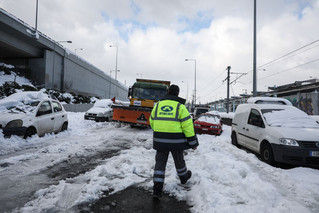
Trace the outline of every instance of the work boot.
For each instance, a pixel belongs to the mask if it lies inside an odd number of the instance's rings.
[[[159,200],[162,196],[162,190],[154,189],[153,192],[153,199],[155,200]]]
[[[181,184],[185,184],[191,177],[192,173],[189,169],[185,175],[180,177],[181,183]]]

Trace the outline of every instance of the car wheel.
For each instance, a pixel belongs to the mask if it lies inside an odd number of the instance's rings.
[[[25,139],[29,137],[31,137],[37,133],[35,128],[33,127],[29,127],[26,131],[24,135],[24,139]]]
[[[272,149],[270,144],[268,143],[263,143],[261,147],[261,157],[262,161],[263,161],[271,165],[274,165],[275,161],[274,162],[274,157]]]
[[[66,131],[68,127],[68,123],[66,122],[64,122],[61,128],[61,132]]]
[[[240,147],[238,143],[236,134],[234,131],[231,136],[231,143],[235,146],[239,148]]]

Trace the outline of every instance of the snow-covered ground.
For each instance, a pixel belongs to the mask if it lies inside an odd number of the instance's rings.
[[[113,123],[97,123],[83,119],[85,113],[68,113],[69,123],[69,131],[57,134],[50,134],[43,137],[34,136],[27,140],[14,136],[6,140],[0,132],[0,186],[2,193],[4,189],[9,190],[11,182],[32,176],[40,176],[31,184],[39,184],[47,180],[41,172],[71,158],[84,156],[107,149],[119,150],[114,147],[120,146],[124,147],[119,154],[104,160],[91,170],[71,178],[67,178],[38,189],[30,201],[26,203],[24,207],[16,209],[16,212],[71,212],[73,207],[83,203],[92,202],[100,198],[105,190],[115,193],[128,187],[137,184],[151,190],[155,151],[152,148],[152,131],[148,129],[132,129],[128,127],[119,127]],[[191,206],[191,212],[252,212],[319,212],[319,170],[299,167],[291,169],[283,169],[270,166],[262,162],[254,155],[231,145],[230,138],[230,127],[224,124],[222,136],[198,135],[200,144],[196,151],[192,150],[188,151],[185,157],[188,168],[192,170],[193,175],[190,181],[190,190],[179,185],[172,157],[170,156],[166,169],[165,192],[170,194],[181,200],[186,200]],[[8,185],[7,189],[3,184]]]

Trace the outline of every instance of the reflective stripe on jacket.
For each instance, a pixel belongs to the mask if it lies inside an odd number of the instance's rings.
[[[150,119],[150,123],[151,127],[154,131],[153,138],[153,148],[162,151],[183,150],[196,147],[198,144],[197,138],[194,129],[192,119],[185,105],[179,102],[179,98],[176,96],[172,96],[168,95],[162,100],[157,103],[154,107],[151,114]]]

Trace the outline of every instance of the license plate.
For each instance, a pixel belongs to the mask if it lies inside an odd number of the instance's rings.
[[[92,117],[88,117],[89,120],[94,120],[96,118]]]
[[[203,129],[202,130],[207,131],[209,130],[205,128],[201,128]]]
[[[319,151],[310,151],[310,156],[315,157],[319,157]]]

